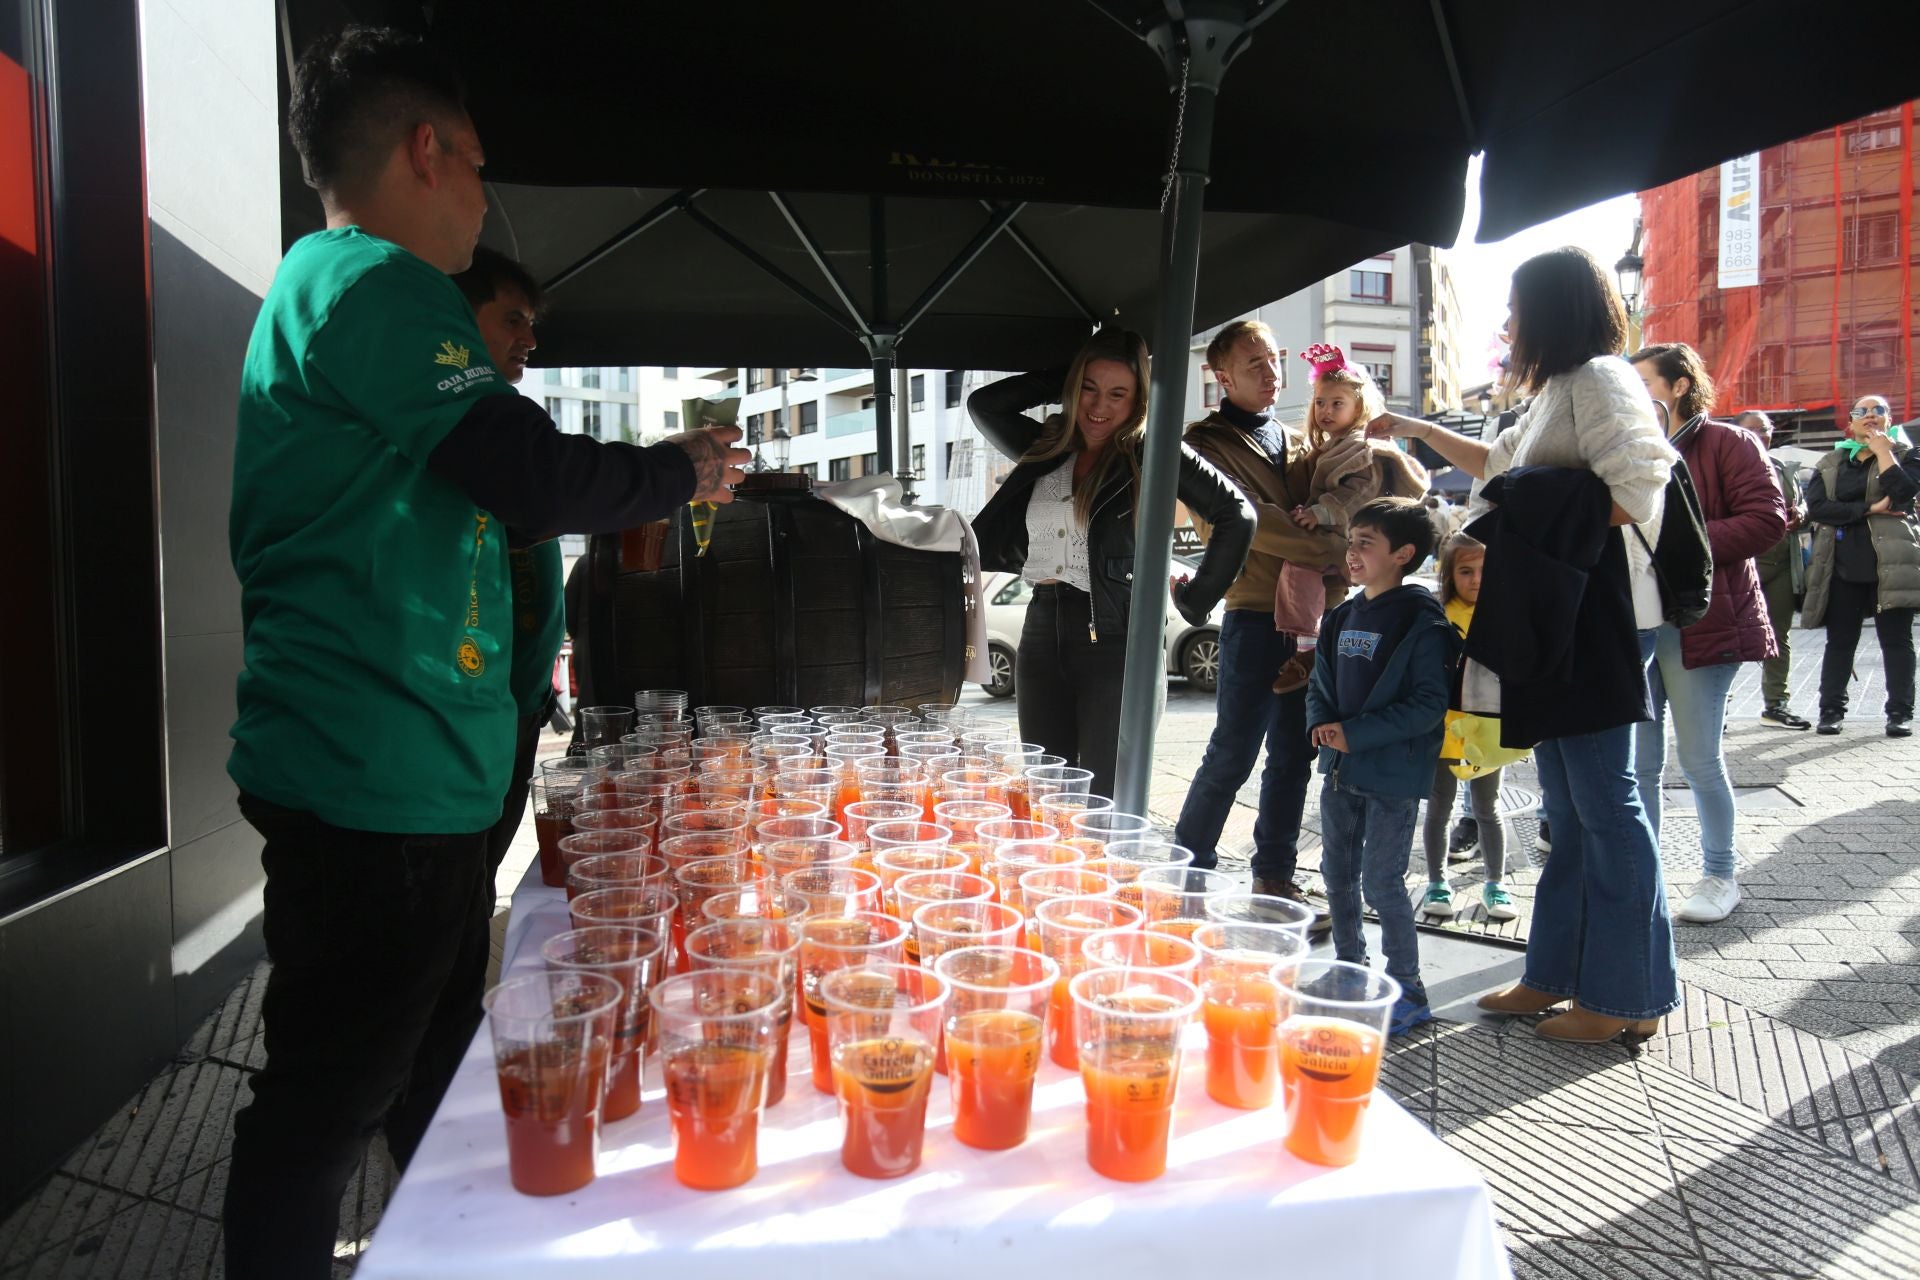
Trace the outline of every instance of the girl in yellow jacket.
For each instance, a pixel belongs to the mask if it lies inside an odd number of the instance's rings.
[[[1459,777],[1467,776],[1471,813],[1478,826],[1478,844],[1487,874],[1480,896],[1486,916],[1495,921],[1511,920],[1518,914],[1512,898],[1502,884],[1506,834],[1498,809],[1502,769],[1476,771],[1464,763],[1465,749],[1457,731],[1461,713],[1451,710],[1422,830],[1429,878],[1420,908],[1424,915],[1451,918],[1458,909],[1446,878],[1448,851],[1447,827],[1454,810]],[[1464,534],[1454,534],[1442,547],[1439,569],[1441,597],[1448,618],[1464,638],[1470,628],[1479,593],[1486,546]]]

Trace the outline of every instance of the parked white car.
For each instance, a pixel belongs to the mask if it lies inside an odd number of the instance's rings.
[[[1011,697],[1015,691],[1015,657],[1032,588],[1016,574],[1000,572],[987,574],[983,594],[987,602],[985,622],[992,679],[981,687],[993,697]],[[1185,677],[1190,687],[1209,692],[1215,690],[1219,669],[1219,635],[1225,606],[1216,606],[1205,625],[1196,626],[1186,621],[1170,604],[1164,634],[1168,675]],[[1196,563],[1176,555],[1173,571],[1192,573],[1197,567]]]

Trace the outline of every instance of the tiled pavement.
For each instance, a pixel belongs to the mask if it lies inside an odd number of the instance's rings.
[[[1527,1021],[1485,1022],[1462,1000],[1392,1053],[1385,1086],[1487,1175],[1520,1277],[1920,1277],[1920,828],[1920,801],[1911,782],[1920,751],[1880,736],[1878,714],[1861,715],[1840,740],[1759,726],[1755,668],[1735,685],[1728,745],[1736,786],[1780,789],[1778,807],[1743,806],[1738,830],[1746,903],[1723,926],[1678,930],[1686,1005],[1643,1050],[1560,1047],[1528,1034]],[[0,1224],[0,1280],[31,1276],[219,1276],[218,1217],[232,1113],[258,1057],[258,973],[201,1028],[179,1057]],[[1212,699],[1178,689],[1169,700],[1150,808],[1171,820],[1211,729]],[[345,1198],[336,1275],[349,1275],[384,1202],[389,1163],[376,1147]],[[1685,890],[1697,865],[1697,829],[1685,816],[1670,816],[1663,841],[1671,889]],[[1796,706],[1809,714],[1821,635],[1797,632]],[[1856,707],[1878,708],[1878,654],[1866,640]],[[1487,987],[1513,972],[1512,942],[1485,946]],[[1227,842],[1243,847],[1252,822],[1250,786],[1229,822]],[[503,867],[502,886],[511,886],[532,850],[529,839]],[[1519,814],[1510,848],[1531,844],[1531,819]],[[1456,888],[1477,886],[1477,863],[1454,867]],[[967,701],[991,715],[1013,712],[974,693]],[[1508,877],[1524,904],[1532,876],[1523,870]],[[1303,835],[1303,864],[1318,861],[1312,831]],[[1530,792],[1530,772],[1519,768],[1509,783]],[[1484,933],[1466,920],[1446,933]],[[1502,931],[1524,938],[1526,918]]]

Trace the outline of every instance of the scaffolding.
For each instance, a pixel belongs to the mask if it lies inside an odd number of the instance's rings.
[[[1836,438],[1847,407],[1861,394],[1885,394],[1903,422],[1915,417],[1913,347],[1917,328],[1912,289],[1913,128],[1917,103],[1907,103],[1762,152],[1759,173],[1760,284],[1724,290],[1717,287],[1721,175],[1716,167],[1641,194],[1646,236],[1644,341],[1688,343],[1700,350],[1719,389],[1716,417],[1762,408],[1776,419],[1776,443],[1816,443]]]

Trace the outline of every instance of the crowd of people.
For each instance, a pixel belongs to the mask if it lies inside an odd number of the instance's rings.
[[[1818,731],[1842,732],[1859,632],[1872,616],[1887,672],[1886,732],[1910,733],[1920,552],[1913,515],[1920,463],[1879,395],[1854,405],[1845,439],[1801,485],[1764,453],[1765,415],[1722,424],[1697,353],[1673,344],[1624,356],[1626,320],[1613,284],[1588,254],[1568,248],[1523,263],[1510,293],[1511,377],[1532,396],[1508,430],[1482,441],[1386,411],[1375,382],[1334,347],[1311,348],[1312,406],[1299,427],[1273,418],[1282,358],[1264,324],[1228,324],[1207,348],[1223,401],[1184,435],[1178,490],[1208,546],[1196,572],[1169,584],[1175,608],[1196,622],[1225,600],[1215,727],[1174,829],[1196,868],[1216,867],[1226,815],[1257,764],[1262,770],[1252,852],[1254,892],[1302,901],[1297,854],[1308,785],[1318,763],[1326,906],[1315,917],[1342,959],[1365,961],[1362,901],[1379,915],[1387,970],[1402,984],[1395,1031],[1430,1018],[1405,876],[1423,801],[1428,913],[1450,910],[1445,825],[1463,778],[1486,872],[1480,898],[1489,917],[1511,917],[1498,804],[1499,763],[1532,749],[1555,843],[1538,888],[1523,981],[1480,1002],[1499,1014],[1558,1013],[1538,1033],[1578,1043],[1646,1035],[1679,998],[1656,836],[1667,721],[1702,814],[1702,878],[1679,917],[1718,920],[1737,905],[1732,799],[1723,752],[1726,690],[1740,663],[1766,660],[1767,721],[1807,729],[1788,707],[1788,620],[1804,588],[1803,626],[1826,625]],[[511,393],[534,348],[540,289],[516,263],[475,248],[485,219],[484,152],[454,77],[416,38],[353,27],[306,50],[293,76],[289,129],[327,223],[289,248],[261,308],[242,372],[230,531],[246,630],[229,771],[264,842],[267,1060],[236,1123],[225,1207],[226,1270],[234,1277],[328,1275],[344,1183],[378,1129],[404,1169],[479,1021],[495,870],[519,822],[562,624],[557,533],[618,532],[698,501],[728,502],[749,458],[734,427],[688,432],[649,448],[561,434],[536,400]],[[1103,328],[1064,367],[983,387],[968,404],[987,439],[1019,463],[974,523],[984,568],[1017,571],[1037,586],[1017,654],[1021,737],[1093,773],[1093,790],[1111,791],[1130,608],[1150,355],[1139,335]],[[1476,479],[1468,528],[1437,527],[1410,437]],[[1697,504],[1713,559],[1711,596],[1697,618],[1664,569]],[[1438,550],[1440,594],[1408,580]],[[1812,559],[1802,566],[1795,529],[1813,529]]]

